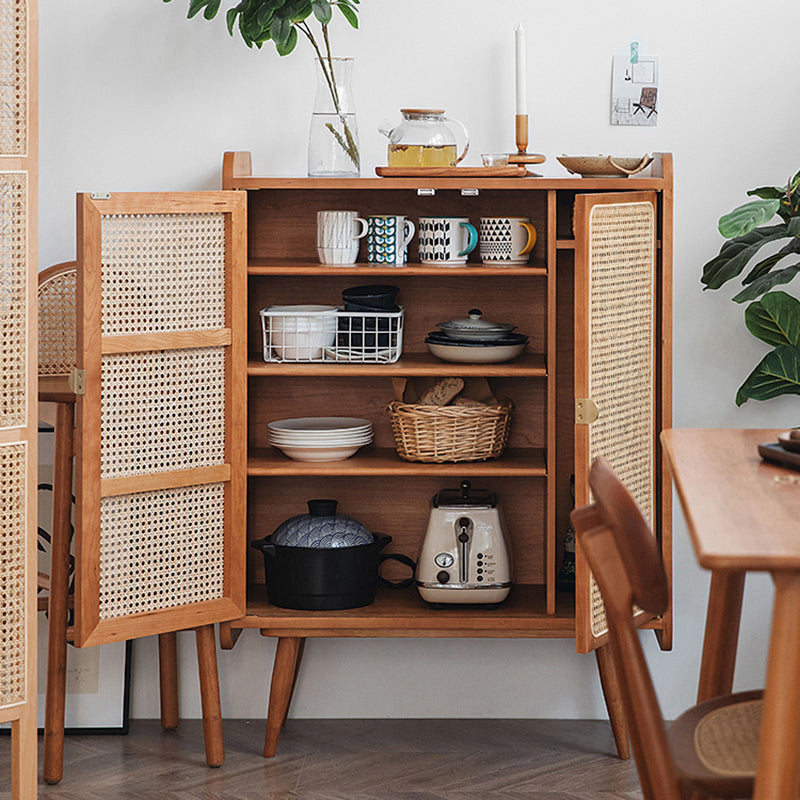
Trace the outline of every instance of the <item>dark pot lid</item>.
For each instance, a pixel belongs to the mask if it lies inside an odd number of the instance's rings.
[[[358,521],[346,515],[336,514],[337,500],[310,500],[308,504],[310,513],[294,516],[281,523],[269,539],[273,545],[309,548],[341,548],[359,546],[373,543],[375,539],[370,531]]]

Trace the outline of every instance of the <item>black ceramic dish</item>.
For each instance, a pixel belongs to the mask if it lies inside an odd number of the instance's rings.
[[[346,309],[349,302],[362,306],[367,308],[349,310],[395,310],[396,298],[399,291],[399,287],[388,285],[360,285],[343,290],[342,295]]]
[[[381,550],[392,541],[388,535],[376,535],[372,543],[348,547],[330,548],[301,547],[277,545],[271,542],[271,536],[251,542],[251,546],[264,554],[268,602],[278,607],[305,610],[334,610],[360,607],[373,603],[378,585],[396,588],[405,588],[413,583],[414,561],[403,554],[381,554]],[[398,561],[412,568],[412,577],[394,583],[378,576],[380,564],[389,559]]]
[[[426,343],[441,344],[449,346],[462,347],[495,347],[508,345],[527,344],[529,340],[528,335],[516,333],[511,333],[499,339],[483,340],[454,339],[441,332],[430,332],[425,340]]]

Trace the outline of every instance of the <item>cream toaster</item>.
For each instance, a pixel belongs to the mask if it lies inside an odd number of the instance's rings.
[[[417,562],[416,581],[421,597],[432,604],[498,604],[508,596],[511,585],[511,570],[510,557],[497,504],[497,498],[493,492],[472,489],[469,481],[461,481],[459,489],[444,489],[434,496],[427,529]]]

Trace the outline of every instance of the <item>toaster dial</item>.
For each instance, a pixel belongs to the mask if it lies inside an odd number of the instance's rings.
[[[434,557],[434,561],[437,566],[441,568],[448,568],[452,566],[454,562],[454,558],[451,553],[445,552],[441,552]]]

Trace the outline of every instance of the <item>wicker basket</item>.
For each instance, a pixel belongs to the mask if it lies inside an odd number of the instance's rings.
[[[499,456],[503,452],[509,435],[511,415],[514,406],[510,400],[504,400],[500,404],[482,407],[462,406],[435,406],[403,403],[399,401],[392,401],[388,407],[398,455],[405,460],[430,463],[478,461]]]

